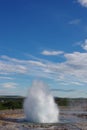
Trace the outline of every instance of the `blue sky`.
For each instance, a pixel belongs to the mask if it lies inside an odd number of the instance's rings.
[[[52,90],[53,96],[68,97],[87,97],[87,15],[87,0],[65,0],[67,1],[61,0],[62,1],[54,0],[43,0],[45,1],[37,0],[4,0],[0,2],[0,95],[26,95],[28,89],[31,85],[33,80],[41,80],[48,84]]]

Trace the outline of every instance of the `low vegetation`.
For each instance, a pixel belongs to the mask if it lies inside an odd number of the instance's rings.
[[[68,106],[69,104],[69,99],[65,98],[59,98],[55,97],[55,101],[57,105],[58,104],[60,106]]]
[[[8,96],[10,97],[7,96],[5,97],[0,97],[0,110],[9,109],[21,109],[23,105],[23,102],[24,98],[22,97],[14,97],[10,96],[12,97]]]
[[[0,110],[10,109],[14,109],[12,110],[17,109],[22,109],[23,107],[23,103],[25,98],[24,97],[16,96],[0,96]],[[82,105],[87,104],[87,99],[81,99],[83,98],[75,99],[61,98],[55,97],[55,101],[57,105],[58,104],[60,106],[67,106],[73,104],[71,105],[75,105],[76,104],[77,105],[82,104],[84,104]]]

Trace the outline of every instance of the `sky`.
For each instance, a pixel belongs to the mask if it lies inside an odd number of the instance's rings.
[[[0,0],[0,95],[20,95],[25,96],[29,87],[31,87],[32,82],[35,80],[40,80],[44,82],[49,86],[51,91],[54,96],[63,97],[87,97],[87,0],[43,0]]]

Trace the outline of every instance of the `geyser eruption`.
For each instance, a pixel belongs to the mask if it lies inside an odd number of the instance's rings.
[[[54,99],[49,90],[47,86],[48,85],[46,85],[41,81],[34,81],[32,85],[29,89],[28,95],[24,102],[24,110],[27,120],[31,122],[40,123],[53,123],[58,122],[59,112],[59,110],[57,106],[54,101]]]

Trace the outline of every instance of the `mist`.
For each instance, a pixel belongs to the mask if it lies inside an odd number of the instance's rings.
[[[55,123],[59,121],[59,112],[58,105],[54,102],[54,98],[51,93],[48,86],[46,84],[41,81],[33,81],[32,86],[29,88],[27,97],[26,98],[24,102],[24,111],[26,118],[29,122],[40,123]]]

